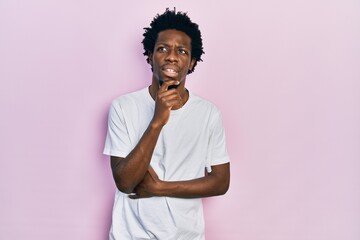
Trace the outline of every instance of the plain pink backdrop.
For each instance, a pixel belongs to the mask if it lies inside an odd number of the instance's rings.
[[[142,28],[147,27],[155,14],[175,6],[180,10],[187,11],[192,19],[199,24],[203,34],[205,51],[204,60],[188,78],[188,89],[214,102],[221,109],[227,133],[228,148],[231,158],[232,176],[231,187],[226,196],[204,199],[208,240],[360,240],[360,10],[360,2],[355,0],[273,1],[262,0],[244,1],[159,1],[31,0],[1,0],[0,8],[0,239],[13,240],[23,239],[50,240],[74,239],[101,240],[107,238],[115,188],[109,168],[108,158],[102,155],[108,108],[112,98],[143,87],[150,83],[151,72],[142,55]]]

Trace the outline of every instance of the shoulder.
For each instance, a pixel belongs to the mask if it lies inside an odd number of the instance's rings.
[[[148,93],[147,88],[144,88],[139,90],[122,95],[116,98],[112,101],[111,106],[113,108],[119,108],[130,105],[136,105],[141,103],[142,102],[146,102]]]
[[[220,111],[218,107],[211,101],[202,97],[201,97],[196,94],[191,92],[190,95],[191,95],[191,99],[190,104],[189,104],[191,108],[195,108],[199,111],[203,111],[207,112],[212,115],[220,115]]]

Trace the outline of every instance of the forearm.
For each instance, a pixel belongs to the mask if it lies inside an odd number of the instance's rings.
[[[141,182],[147,172],[156,143],[159,135],[161,131],[162,127],[151,122],[136,146],[126,157],[121,159],[114,157],[111,158],[111,162],[114,179],[119,190],[126,193],[131,193],[136,186]]]
[[[220,167],[222,171],[215,171],[203,177],[191,180],[185,181],[159,181],[157,186],[154,190],[154,196],[164,196],[182,198],[196,198],[209,197],[213,196],[222,195],[226,193],[229,187],[230,177],[229,168],[229,164],[225,164]]]
[[[208,176],[201,178],[187,181],[165,182],[167,181],[161,182],[162,186],[159,190],[155,195],[159,196],[163,196],[181,198],[200,198],[221,195],[226,194],[227,188],[225,185],[220,187],[211,179],[210,180]]]

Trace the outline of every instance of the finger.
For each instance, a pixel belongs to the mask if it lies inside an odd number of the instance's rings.
[[[162,99],[161,101],[164,107],[171,110],[173,107],[178,106],[182,104],[182,102],[180,98],[174,98],[170,99]]]
[[[162,99],[164,101],[169,101],[175,99],[180,99],[181,97],[178,91],[174,90],[168,90],[170,91],[159,92],[158,96],[157,97],[158,99]]]
[[[179,81],[175,80],[171,80],[167,81],[163,82],[164,83],[160,86],[159,91],[164,92],[162,91],[167,91],[169,86],[174,85],[179,85],[180,83]]]
[[[130,194],[129,193],[128,198],[132,199],[136,199],[140,198],[139,195],[132,193],[134,194]]]
[[[165,105],[169,107],[169,108],[175,105],[177,105],[181,103],[182,101],[182,99],[178,91],[174,90],[168,90],[170,91],[166,91],[158,94],[156,102],[157,101],[158,101]]]

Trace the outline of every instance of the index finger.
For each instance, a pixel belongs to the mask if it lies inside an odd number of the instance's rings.
[[[164,81],[162,85],[161,85],[159,89],[160,91],[164,91],[168,90],[168,87],[172,85],[179,85],[180,83],[179,81],[175,80],[172,80],[168,81]]]

